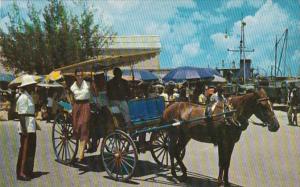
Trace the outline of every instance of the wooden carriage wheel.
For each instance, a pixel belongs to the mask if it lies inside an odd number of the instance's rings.
[[[162,130],[154,132],[153,133],[152,131],[150,139],[151,147],[151,154],[156,163],[165,168],[169,168],[171,167],[171,163],[169,153],[169,138],[167,132],[168,131]],[[185,155],[185,149],[183,149],[180,154],[180,158],[183,159]],[[175,166],[179,165],[178,164],[175,158]]]
[[[78,149],[78,140],[72,139],[73,130],[70,116],[65,116],[65,115],[61,113],[57,115],[53,124],[52,131],[52,141],[55,155],[58,162],[65,164],[71,164],[75,159]]]
[[[130,136],[124,132],[120,130],[116,130],[105,137],[102,142],[101,149],[101,155],[104,167],[109,176],[118,181],[126,181],[130,179],[134,173],[138,159],[137,148]]]

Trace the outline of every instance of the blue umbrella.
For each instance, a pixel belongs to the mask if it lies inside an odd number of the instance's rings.
[[[203,79],[213,79],[215,74],[220,76],[220,75],[216,70],[209,68],[202,68],[183,66],[185,67],[179,67],[170,71],[170,72],[163,77],[163,81],[166,82],[172,81],[177,82],[181,82],[186,80]]]
[[[10,82],[16,78],[11,74],[2,74],[1,72],[0,77],[0,82]]]
[[[154,81],[158,80],[158,77],[149,71],[147,70],[138,69],[134,69],[133,71],[134,75],[134,80],[150,81]],[[123,78],[130,80],[132,80],[132,71],[129,69],[124,69],[126,70],[122,70],[123,74]]]

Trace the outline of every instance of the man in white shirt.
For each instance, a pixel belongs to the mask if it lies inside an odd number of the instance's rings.
[[[70,89],[72,92],[74,97],[74,101],[72,109],[73,127],[73,138],[78,139],[80,140],[79,145],[79,157],[78,161],[80,162],[83,160],[84,156],[84,149],[89,139],[89,126],[91,114],[91,110],[89,102],[90,96],[90,85],[87,81],[83,80],[83,70],[79,68],[75,70],[75,76],[76,80],[73,84]]]
[[[30,180],[33,176],[34,160],[36,148],[36,134],[35,111],[35,106],[32,97],[29,93],[34,89],[36,82],[32,76],[28,75],[24,75],[22,78],[22,84],[19,86],[23,91],[19,97],[16,104],[16,110],[19,116],[20,122],[18,129],[20,136],[20,146],[18,159],[17,166],[17,179],[26,181]]]

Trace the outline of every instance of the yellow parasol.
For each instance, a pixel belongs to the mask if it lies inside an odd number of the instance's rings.
[[[51,73],[47,75],[45,79],[47,83],[48,82],[51,80],[52,81],[56,81],[64,77],[63,76],[61,73],[61,71],[52,71]]]

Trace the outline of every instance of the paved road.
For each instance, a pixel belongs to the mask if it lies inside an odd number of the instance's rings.
[[[139,160],[136,172],[132,180],[127,183],[118,182],[111,180],[103,170],[96,154],[87,156],[84,164],[72,166],[67,166],[57,163],[55,159],[51,141],[51,124],[42,123],[42,131],[38,131],[37,136],[37,150],[35,164],[35,170],[37,177],[29,182],[17,181],[15,175],[15,169],[19,144],[16,126],[18,122],[14,121],[0,122],[0,146],[1,150],[0,155],[0,186],[107,186],[197,186],[217,186],[216,180],[218,172],[217,155],[217,148],[210,144],[206,144],[192,141],[188,144],[187,151],[184,161],[188,169],[188,181],[185,183],[179,183],[172,178],[170,172],[166,170],[158,168],[149,153],[139,155]],[[281,127],[277,133],[271,133],[265,128],[258,126],[250,125],[236,145],[233,153],[229,177],[233,186],[299,186],[300,176],[300,128],[287,125],[286,113],[278,111],[276,113],[280,122]],[[259,121],[253,117],[252,121]]]

